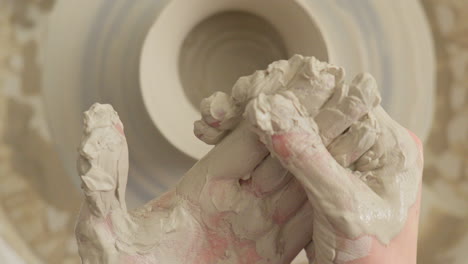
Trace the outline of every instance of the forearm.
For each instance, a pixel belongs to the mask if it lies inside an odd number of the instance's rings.
[[[336,236],[330,241],[314,241],[316,246],[315,253],[314,264],[377,264],[392,264],[396,263],[403,264],[416,264],[416,237],[410,239],[406,241],[402,241],[402,239],[397,238],[387,246],[383,245],[381,242],[374,238],[369,236],[364,236],[354,239],[349,239],[337,236]],[[330,246],[336,246],[333,248],[325,248]],[[407,234],[402,236],[406,238]]]
[[[410,208],[407,221],[403,229],[388,245],[384,245],[376,239],[373,238],[371,250],[367,257],[348,263],[351,264],[373,264],[377,263],[388,264],[396,263],[403,264],[415,264],[417,259],[417,247],[418,225],[419,219],[420,197],[419,193],[418,199],[414,205]]]
[[[333,263],[360,264],[392,264],[396,263],[401,264],[415,264],[417,257],[417,244],[418,228],[420,201],[420,191],[418,198],[415,204],[410,209],[408,213],[408,217],[404,227],[398,235],[392,239],[388,245],[385,245],[375,238],[376,237],[367,236],[368,240],[364,236],[356,239],[346,239],[336,236],[336,246],[335,250],[336,254]],[[353,259],[345,260],[353,255],[349,253],[354,255]],[[317,264],[321,264],[323,263],[317,262]]]

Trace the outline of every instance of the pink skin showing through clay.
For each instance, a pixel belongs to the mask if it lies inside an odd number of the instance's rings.
[[[115,127],[120,134],[124,136],[125,136],[123,125],[120,123],[119,123],[115,125]]]
[[[236,248],[236,252],[239,256],[239,264],[246,264],[255,263],[262,259],[256,251],[255,242],[250,240],[237,238],[237,236],[229,230],[227,230],[227,234],[220,235],[220,233],[212,231],[207,231],[206,236],[206,242],[204,247],[199,250],[198,257],[194,261],[195,264],[215,263],[219,260],[223,258],[230,247]],[[214,220],[214,222],[222,223],[221,218],[224,216],[221,214],[214,217],[220,220]]]
[[[209,124],[210,126],[215,128],[219,128],[219,127],[221,123],[220,121],[215,121]]]
[[[190,230],[191,234],[187,234],[187,237],[192,237],[189,249],[185,252],[179,252],[187,255],[185,259],[190,259],[190,263],[197,264],[217,263],[226,257],[226,253],[233,249],[232,253],[237,255],[238,264],[249,264],[256,263],[263,258],[257,254],[255,241],[238,238],[224,221],[224,217],[230,213],[216,213],[211,217],[209,222],[212,224],[209,229],[204,227],[200,230]],[[119,257],[121,263],[154,263],[150,260],[152,255],[126,255],[124,254]],[[163,208],[170,204],[175,192],[170,192],[163,195],[164,199],[160,202],[159,200],[152,204],[153,208]],[[116,238],[115,228],[113,225],[110,214],[103,220],[104,229],[108,231],[110,237]],[[180,242],[172,240],[169,234],[167,237],[160,242],[160,247],[177,248]],[[157,256],[158,260],[161,257]],[[175,242],[177,244],[171,245]],[[223,230],[223,232],[218,231]]]

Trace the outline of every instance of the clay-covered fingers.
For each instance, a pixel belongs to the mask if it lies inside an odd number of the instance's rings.
[[[194,134],[201,140],[208,144],[215,145],[226,135],[227,131],[232,129],[239,123],[241,115],[240,108],[229,95],[221,92],[216,92],[208,98],[203,99],[200,105],[200,110],[202,119],[195,122],[194,127]]]
[[[200,105],[200,110],[202,119],[194,123],[194,133],[198,138],[208,144],[216,144],[224,138],[230,129],[236,126],[242,118],[242,114],[245,106],[249,100],[256,97],[260,93],[266,91],[275,91],[283,87],[285,73],[272,65],[290,65],[285,61],[278,61],[269,66],[268,70],[259,70],[249,76],[240,77],[233,86],[231,96],[221,92],[216,92],[208,98],[203,99]],[[294,75],[291,71],[291,79]]]
[[[295,55],[288,60],[282,60],[271,63],[266,70],[256,72],[252,75],[243,77],[238,80],[234,86],[232,92],[232,98],[237,104],[245,106],[251,99],[256,98],[260,93],[269,94],[273,94],[282,91],[292,91],[307,110],[311,116],[315,116],[320,108],[327,102],[333,93],[334,89],[343,82],[345,73],[343,69],[318,60],[313,57],[304,57],[300,55]]]
[[[373,115],[376,116],[377,123],[381,131],[376,143],[355,162],[354,167],[361,180],[377,193],[381,194],[386,191],[392,190],[398,192],[402,190],[393,186],[395,179],[401,175],[405,175],[409,179],[414,180],[414,174],[418,177],[421,174],[423,166],[423,156],[421,143],[417,137],[390,117],[381,106],[374,108]],[[393,175],[389,178],[387,175]],[[412,192],[416,192],[413,188]]]
[[[200,105],[200,109],[201,113],[203,119],[209,126],[225,130],[233,128],[238,122],[239,111],[238,108],[230,97],[230,96],[222,92],[216,92],[209,97],[204,99],[203,99]]]
[[[284,241],[284,253],[281,257],[281,263],[290,263],[299,253],[310,240],[313,234],[313,223],[314,213],[311,203],[305,202],[295,213],[281,229],[281,237],[280,241]]]
[[[261,70],[257,71],[251,75],[239,78],[232,88],[232,97],[234,101],[244,106],[252,99],[257,97],[261,93],[265,93],[269,94],[277,92],[281,90],[286,90],[291,82],[297,75],[297,73],[304,67],[305,61],[305,57],[298,55],[296,55],[288,60],[281,60],[271,63],[266,70]]]
[[[357,121],[352,124],[346,131],[335,139],[327,148],[336,161],[345,168],[349,167],[361,157],[365,154],[372,156],[373,151],[369,151],[377,141],[380,131],[377,120],[376,121],[375,117],[372,112],[366,114]]]
[[[349,87],[345,85],[338,87],[334,95],[327,104],[323,107],[315,118],[315,121],[320,129],[321,133],[321,138],[326,146],[331,143],[331,141],[348,129],[351,125],[360,119],[378,105],[381,100],[375,79],[370,74],[364,73],[356,76]]]
[[[385,150],[385,143],[381,140],[376,140],[375,144],[367,151],[355,161],[354,166],[354,170],[361,172],[367,172],[379,169],[383,166],[385,158],[384,154]]]
[[[207,144],[216,144],[234,127],[238,124],[248,102],[262,93],[267,94],[272,94],[282,91],[292,91],[303,105],[311,116],[315,116],[326,102],[330,99],[335,89],[343,84],[345,72],[342,68],[320,61],[312,57],[304,57],[300,55],[296,55],[288,60],[282,60],[271,63],[266,70],[260,70],[249,76],[245,76],[238,79],[232,89],[231,96],[221,92],[217,92],[202,101],[200,107],[202,119],[195,122],[194,131],[195,135]]]
[[[377,128],[378,135],[375,140],[375,143],[356,160],[353,169],[364,175],[382,168],[383,167],[396,169],[404,164],[410,164],[414,161],[417,166],[422,167],[422,160],[421,143],[413,134],[399,124],[388,115],[381,105],[372,110],[372,112],[367,115],[368,120],[375,120],[371,123],[368,121],[368,123]],[[387,163],[385,162],[389,159],[394,161],[393,162]],[[399,158],[397,157],[405,157],[405,159]],[[334,141],[330,146],[334,145]],[[330,151],[332,152],[332,148],[330,147]]]
[[[285,185],[285,186],[265,199],[270,206],[269,207],[272,211],[272,218],[275,223],[281,226],[289,221],[298,211],[307,200],[306,194],[300,182],[293,178]]]
[[[309,200],[322,202],[326,204],[340,197],[342,203],[346,203],[346,194],[350,195],[355,179],[351,176],[351,172],[339,165],[326,148],[319,135],[317,126],[296,98],[290,91],[273,95],[261,95],[247,106],[246,116],[256,132],[267,146],[271,153],[279,159],[284,167],[290,171],[299,181],[309,196]]]
[[[288,183],[293,177],[288,172],[274,156],[268,155],[255,169],[252,173],[251,178],[247,181],[242,181],[241,184],[243,187],[247,189],[258,197],[262,197],[266,196],[279,189]]]
[[[274,212],[273,218],[276,228],[260,238],[256,240],[257,248],[261,248],[265,255],[276,256],[278,263],[290,263],[311,239],[313,228],[312,223],[314,215],[311,204],[307,202],[305,195],[298,201],[294,202],[295,196],[288,197],[293,194],[292,191],[300,185],[294,184],[287,185],[293,187],[279,196],[282,198],[280,199],[289,200],[289,205],[286,201],[280,206],[275,206],[278,200],[271,200],[269,205],[267,207],[269,213]],[[277,218],[280,211],[287,214],[287,217]],[[293,208],[289,206],[293,204]]]
[[[292,91],[299,100],[299,101],[305,108],[310,116],[315,117],[324,105],[332,96],[336,88],[342,85],[345,74],[344,69],[327,63],[319,61],[313,57],[304,57],[301,56],[303,64],[297,71],[291,81],[287,85],[287,90]]]
[[[194,122],[194,134],[196,137],[204,142],[209,145],[215,145],[224,138],[227,132],[227,131],[216,128],[209,125],[203,120],[198,120]]]
[[[82,181],[82,187],[84,192],[91,212],[96,215],[103,216],[117,207],[125,209],[125,189],[127,180],[129,163],[127,143],[124,135],[122,123],[117,114],[110,105],[95,104],[85,113],[84,122],[84,132],[79,150],[79,156],[77,164],[78,172]]]

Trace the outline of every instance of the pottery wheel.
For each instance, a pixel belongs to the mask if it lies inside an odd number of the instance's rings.
[[[402,123],[427,141],[425,192],[428,201],[423,207],[420,250],[424,263],[440,263],[430,257],[432,251],[438,251],[441,243],[449,246],[439,256],[446,263],[454,263],[466,242],[463,236],[466,203],[458,195],[466,180],[457,185],[460,190],[452,192],[447,182],[463,179],[464,164],[462,158],[466,150],[463,125],[467,107],[463,94],[464,73],[449,73],[463,62],[463,56],[454,55],[463,50],[455,37],[457,23],[468,16],[455,15],[454,10],[468,10],[458,3],[431,5],[429,16],[433,22],[438,17],[448,17],[448,22],[433,23],[437,28],[438,45],[451,41],[450,49],[438,47],[442,62],[451,57],[454,62],[440,64],[441,86],[448,87],[444,81],[451,80],[455,96],[438,96],[437,109],[452,104],[451,110],[442,110],[451,117],[437,116],[433,119],[434,69],[432,39],[422,7],[417,1],[361,1],[357,2],[300,0],[298,7],[285,8],[278,13],[289,19],[294,8],[301,8],[313,15],[314,27],[302,28],[296,37],[281,21],[275,21],[275,1],[260,15],[244,0],[246,7],[211,10],[179,36],[179,47],[170,47],[176,56],[145,57],[154,64],[141,64],[144,43],[153,43],[157,47],[170,44],[167,39],[159,39],[155,28],[160,18],[188,21],[200,5],[175,13],[168,13],[168,6],[176,1],[151,0],[133,1],[26,1],[22,3],[0,3],[0,13],[6,13],[0,19],[0,80],[2,88],[0,94],[0,228],[2,238],[28,263],[78,263],[73,234],[74,220],[81,200],[78,177],[75,171],[76,148],[80,140],[82,112],[95,102],[112,103],[125,123],[130,148],[131,166],[128,190],[128,201],[131,206],[137,206],[159,194],[176,183],[181,176],[208,148],[191,136],[191,123],[198,115],[196,105],[200,99],[215,90],[228,90],[237,77],[265,67],[269,62],[299,53],[316,56],[346,67],[349,76],[361,71],[370,71],[379,80],[385,108]],[[185,125],[172,134],[185,133],[173,139],[170,125],[159,123],[161,111],[152,103],[150,87],[176,90],[183,111],[173,118],[193,120],[179,123]],[[142,76],[142,67],[148,69],[148,65],[155,65],[154,78],[163,79],[164,72],[156,68],[166,64],[171,69],[168,87],[149,86],[144,82],[152,78]],[[446,219],[457,229],[457,243],[443,237],[437,242],[433,228]],[[297,45],[291,40],[303,36],[317,39]],[[436,140],[446,137],[441,127],[450,127],[449,137],[441,143]],[[231,72],[219,66],[221,61],[230,61]],[[245,57],[232,56],[238,49],[246,51]],[[211,33],[201,37],[196,30],[207,30]],[[449,179],[438,178],[437,173],[454,176]],[[191,70],[199,61],[206,61],[198,68]],[[189,82],[191,73],[199,78]],[[445,206],[439,201],[446,200],[451,206]],[[433,120],[439,124],[430,130]],[[176,140],[188,140],[187,145]],[[427,5],[438,1],[426,0]],[[224,36],[223,28],[230,28]]]

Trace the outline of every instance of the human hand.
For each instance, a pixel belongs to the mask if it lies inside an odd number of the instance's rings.
[[[314,116],[309,113],[294,93],[288,91],[267,95],[261,94],[247,106],[246,115],[254,127],[256,132],[269,149],[303,186],[314,211],[313,227],[313,246],[315,254],[309,257],[317,263],[416,263],[416,245],[420,199],[420,188],[422,169],[422,157],[421,144],[415,136],[391,119],[380,105],[371,111],[367,111],[355,104],[345,103],[346,94],[363,92],[363,89],[355,89],[359,83],[375,84],[371,75],[364,74],[356,77],[349,89],[343,84],[320,113]]]
[[[300,185],[275,159],[247,128],[246,124],[238,125],[239,117],[248,101],[267,89],[291,89],[308,102],[313,102],[308,111],[317,113],[332,94],[336,86],[342,84],[343,72],[338,68],[319,63],[320,76],[307,76],[311,69],[299,67],[312,60],[298,56],[289,61],[290,68],[284,72],[274,66],[267,70],[239,80],[238,84],[233,91],[233,98],[240,98],[236,107],[241,111],[217,123],[202,123],[199,136],[206,139],[206,135],[215,135],[218,141],[229,134],[218,146],[188,172],[175,189],[135,211],[127,213],[124,200],[124,194],[128,165],[128,153],[121,123],[113,110],[95,106],[88,113],[88,119],[98,118],[99,122],[88,122],[80,152],[82,156],[79,169],[87,202],[83,207],[77,227],[77,234],[80,250],[84,263],[122,263],[135,262],[155,263],[162,261],[172,263],[217,263],[225,261],[233,261],[237,263],[287,263],[310,241],[312,226],[302,224],[312,220],[312,210]],[[359,94],[357,103],[367,109],[375,97],[371,94]],[[252,81],[258,80],[259,74],[267,74],[270,78],[260,90],[258,86],[252,86]],[[338,159],[343,153],[332,153]],[[204,111],[204,120],[211,120]],[[208,109],[214,110],[212,102]],[[356,98],[346,100],[356,102]]]
[[[191,169],[186,174],[174,189],[136,210],[127,213],[125,202],[125,191],[128,168],[128,152],[122,124],[112,106],[95,104],[85,115],[85,129],[78,164],[78,170],[82,180],[82,186],[85,197],[76,229],[79,252],[83,263],[204,263],[289,263],[310,239],[312,227],[300,225],[312,218],[312,211],[298,182],[289,180],[286,169],[266,158],[268,151],[246,124],[239,126]],[[262,189],[254,190],[250,188],[253,177]]]
[[[385,239],[382,234],[379,240],[366,235],[354,240],[353,234],[346,237],[336,237],[325,242],[321,241],[326,236],[320,226],[329,223],[317,217],[315,231],[322,230],[313,236],[315,241],[306,247],[311,260],[315,258],[313,250],[319,247],[317,259],[333,259],[338,263],[360,260],[371,259],[370,263],[382,262],[382,258],[391,261],[407,259],[411,260],[415,259],[416,249],[416,238],[419,202],[415,204],[408,217],[408,225],[392,243],[391,249],[383,250],[384,246],[391,242],[383,240],[395,235],[405,220],[405,209],[417,193],[418,182],[421,172],[421,164],[415,164],[413,160],[422,161],[418,149],[408,139],[408,132],[390,118],[379,105],[380,99],[374,78],[367,74],[359,74],[350,85],[344,83],[344,72],[341,68],[300,56],[295,56],[287,62],[283,61],[275,62],[265,71],[258,71],[250,76],[243,77],[235,84],[231,97],[221,93],[216,93],[202,103],[202,120],[196,122],[195,133],[207,143],[217,143],[240,120],[239,113],[244,113],[245,105],[253,99],[249,106],[256,105],[258,111],[264,105],[270,111],[279,115],[276,120],[279,124],[265,124],[271,129],[289,122],[297,125],[297,121],[288,119],[296,113],[281,104],[293,99],[282,96],[273,105],[265,101],[270,95],[290,91],[289,96],[295,99],[305,115],[310,118],[316,126],[314,133],[315,137],[304,137],[299,145],[305,147],[315,144],[314,140],[320,142],[334,160],[346,171],[354,171],[354,175],[362,180],[367,188],[362,196],[368,195],[368,198],[359,197],[364,201],[368,201],[376,207],[382,206],[380,213],[385,212],[386,205],[376,205],[374,201],[380,202],[378,195],[389,195],[376,193],[383,186],[395,196],[402,193],[407,200],[395,201],[393,206],[403,208],[398,216],[393,210],[389,212],[393,218],[380,226],[386,229],[393,225],[394,230],[388,230]],[[411,166],[415,169],[409,175],[408,179],[417,181],[405,185],[400,189],[391,181],[380,183],[381,176],[393,172],[392,181],[399,181],[400,172]],[[326,192],[335,193],[344,182],[336,181],[337,186],[326,186],[322,183],[310,180],[308,184],[315,184]],[[254,124],[263,120],[267,116],[251,110],[246,113]],[[354,202],[361,211],[356,213],[372,215],[374,208],[364,208],[364,202]],[[392,156],[404,155],[411,160],[409,164],[401,165],[402,160]],[[340,223],[332,223],[339,226],[357,225],[345,219]],[[327,235],[342,232],[334,227],[328,227]],[[397,253],[396,258],[383,253],[389,252]],[[270,156],[274,161],[278,153],[273,152]],[[403,148],[396,146],[401,142],[405,142]],[[390,157],[390,163],[386,165],[384,160]],[[336,211],[345,213],[342,208],[335,208]],[[339,243],[334,246],[322,244],[326,243]],[[383,204],[392,198],[386,196]],[[316,164],[324,166],[329,161]],[[353,196],[343,196],[345,200]],[[343,216],[335,216],[336,220]],[[385,185],[391,185],[391,190]]]
[[[269,156],[266,148],[246,126],[233,122],[234,130],[204,158],[188,172],[174,189],[137,210],[128,213],[125,204],[125,191],[128,168],[128,152],[122,124],[110,106],[94,105],[85,115],[85,131],[80,149],[78,170],[82,180],[85,197],[76,230],[80,254],[84,263],[154,262],[162,261],[174,263],[217,263],[221,261],[287,263],[310,241],[312,227],[299,224],[311,218],[312,210],[300,185],[275,159]],[[315,101],[320,105],[326,100],[327,95]],[[289,73],[293,81],[296,69],[292,69]],[[325,92],[330,96],[332,87],[326,87]],[[266,86],[277,85],[274,81]]]

